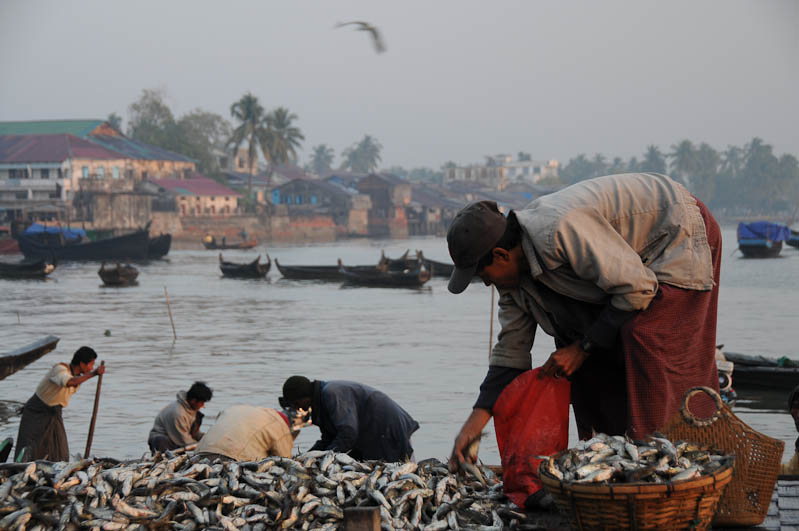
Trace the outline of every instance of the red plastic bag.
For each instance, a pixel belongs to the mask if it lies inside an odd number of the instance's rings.
[[[527,497],[543,488],[537,472],[541,460],[537,456],[549,455],[566,449],[568,443],[570,384],[566,378],[538,378],[539,368],[522,373],[503,390],[493,408],[494,425],[502,464],[504,493],[518,506],[523,508]]]

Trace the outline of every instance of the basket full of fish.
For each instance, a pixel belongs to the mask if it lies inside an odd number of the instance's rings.
[[[559,510],[569,517],[572,528],[659,529],[706,529],[710,524],[722,493],[732,477],[733,456],[722,455],[711,447],[685,441],[672,441],[657,433],[643,441],[634,441],[626,437],[598,434],[570,449],[551,456],[541,463],[539,475],[544,487],[554,498]]]
[[[186,531],[204,529],[244,530],[301,529],[333,530],[343,528],[344,510],[349,507],[379,507],[383,529],[442,530],[464,528],[497,531],[503,528],[539,528],[527,521],[525,514],[512,510],[502,492],[502,484],[488,467],[474,467],[469,474],[452,475],[441,461],[430,459],[419,462],[389,463],[374,461],[358,462],[346,454],[312,451],[290,458],[271,457],[255,462],[233,462],[200,455],[162,456],[127,462],[96,458],[64,462],[0,463],[0,529],[76,529],[131,530],[172,529]]]

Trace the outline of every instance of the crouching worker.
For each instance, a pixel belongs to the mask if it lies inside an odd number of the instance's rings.
[[[246,405],[234,405],[223,411],[217,420],[200,441],[196,450],[198,454],[207,454],[211,456],[221,456],[238,461],[256,461],[269,456],[291,457],[293,442],[297,432],[292,433],[287,416],[273,409]]]
[[[410,459],[413,453],[410,438],[420,425],[401,407],[384,393],[365,385],[347,381],[311,381],[303,376],[292,376],[284,382],[281,406],[310,411],[312,423],[319,427],[322,437],[310,450],[330,450],[347,453],[357,460],[377,460],[396,462]]]
[[[799,438],[797,438],[795,442],[795,451],[790,461],[781,465],[781,474],[791,475],[795,475],[799,474]],[[798,432],[799,432],[799,385],[790,393],[788,401],[788,408]]]
[[[212,399],[213,391],[203,382],[197,381],[186,391],[180,391],[177,395],[177,400],[169,405],[163,408],[156,418],[148,438],[148,442],[151,452],[162,452],[197,443],[203,436],[200,429],[204,415],[199,411]]]
[[[68,443],[62,416],[62,408],[67,406],[71,397],[82,383],[92,377],[106,372],[103,365],[94,370],[94,364],[98,354],[89,346],[82,346],[74,354],[70,364],[60,363],[53,366],[39,384],[33,396],[25,403],[19,428],[15,461],[30,461],[44,459],[52,461],[69,461]]]

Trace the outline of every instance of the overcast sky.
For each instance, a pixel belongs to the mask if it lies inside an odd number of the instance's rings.
[[[311,147],[324,142],[339,152],[368,133],[383,143],[383,165],[438,167],[449,159],[461,164],[482,161],[485,154],[527,151],[536,159],[567,159],[579,153],[628,156],[641,154],[650,142],[665,150],[682,138],[708,142],[716,148],[743,144],[756,135],[774,145],[776,152],[799,154],[799,1],[527,1],[280,1],[61,1],[1,0],[0,5],[0,120],[104,118],[113,111],[127,119],[127,109],[144,88],[166,88],[169,104],[177,115],[198,107],[229,117],[229,105],[250,90],[267,109],[284,105],[297,114],[306,139],[300,160],[306,160]],[[333,28],[337,21],[366,20],[382,30],[388,52],[376,54],[366,33]]]

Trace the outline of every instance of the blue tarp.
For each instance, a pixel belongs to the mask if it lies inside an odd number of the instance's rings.
[[[745,239],[770,240],[776,242],[789,240],[791,236],[790,230],[786,225],[764,221],[759,221],[750,223],[739,223],[737,231],[737,237],[739,241]]]
[[[60,230],[66,239],[70,240],[75,239],[82,238],[86,239],[87,236],[85,230],[78,228],[73,228],[53,226],[46,226],[36,223],[34,223],[27,228],[23,233],[28,235],[37,234],[41,234],[45,232],[49,234],[58,234]]]

